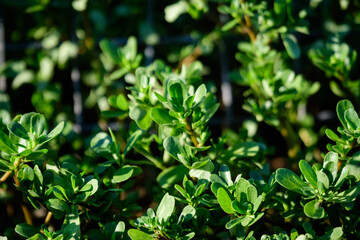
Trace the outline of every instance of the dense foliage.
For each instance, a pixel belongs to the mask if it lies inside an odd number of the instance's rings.
[[[10,53],[5,64],[0,67],[0,117],[0,210],[0,231],[1,239],[161,239],[360,239],[359,195],[360,191],[360,120],[358,113],[360,106],[360,80],[355,80],[358,76],[357,46],[351,36],[359,35],[360,1],[313,0],[300,2],[288,0],[263,1],[259,0],[179,0],[167,5],[161,1],[125,1],[118,3],[111,1],[4,1],[4,19],[18,24],[18,29],[5,28],[7,46],[21,48],[21,42],[36,40],[23,53]],[[34,23],[14,19],[25,12]],[[181,33],[179,42],[169,36]],[[117,30],[119,19],[125,27]]]

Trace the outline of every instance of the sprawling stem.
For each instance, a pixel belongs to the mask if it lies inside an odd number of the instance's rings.
[[[32,216],[30,212],[27,208],[25,204],[23,202],[21,205],[21,208],[23,212],[26,223],[30,225],[33,225]],[[14,170],[14,181],[17,186],[20,187],[20,182],[17,177],[18,169],[19,171],[19,166],[21,162],[24,159],[20,159],[20,158],[15,160],[14,165],[15,169]]]
[[[248,35],[252,43],[254,43],[256,39],[256,35],[253,29],[252,23],[250,17],[248,15],[244,15],[245,23],[246,24],[242,24],[242,31]],[[245,0],[240,0],[240,3],[243,4],[245,3]]]
[[[21,204],[21,208],[23,212],[26,223],[30,225],[33,225],[32,217],[30,212],[27,208],[25,204]]]
[[[5,182],[10,175],[11,175],[12,171],[11,169],[11,171],[7,171],[0,179],[0,183],[3,182]]]
[[[199,142],[197,140],[196,134],[191,125],[187,119],[185,119],[186,127],[186,129],[188,133],[189,134],[192,141],[196,148],[197,147],[199,146]]]
[[[135,145],[134,149],[139,153],[145,157],[149,160],[158,168],[162,170],[165,170],[166,168],[162,163],[162,162],[155,157],[144,149],[140,147],[136,147]]]
[[[47,215],[44,222],[47,226],[49,224],[53,214],[52,213],[51,211],[48,211]]]

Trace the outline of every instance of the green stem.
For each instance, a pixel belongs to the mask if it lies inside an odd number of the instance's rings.
[[[195,146],[196,147],[200,146],[199,142],[197,140],[196,134],[191,125],[187,119],[184,119],[184,121],[186,124],[186,129],[188,134],[189,134],[192,141]]]
[[[162,170],[165,170],[166,168],[162,163],[162,162],[153,156],[144,149],[139,147],[136,147],[135,145],[134,149],[139,153],[149,160],[150,161],[158,168]],[[138,162],[137,160],[136,162]]]

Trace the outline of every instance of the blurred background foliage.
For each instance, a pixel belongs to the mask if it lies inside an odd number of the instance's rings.
[[[122,109],[115,111],[111,99],[121,94],[125,96],[131,92],[127,88],[134,80],[135,70],[140,66],[147,66],[159,58],[169,71],[181,73],[195,86],[205,83],[208,89],[216,95],[221,106],[210,124],[210,128],[220,141],[213,145],[220,148],[222,143],[233,146],[240,142],[255,141],[264,143],[267,147],[265,161],[273,168],[292,166],[293,160],[321,161],[321,152],[326,151],[325,129],[337,126],[335,107],[339,99],[348,98],[359,108],[360,103],[360,68],[357,54],[359,50],[360,24],[360,0],[306,0],[302,1],[282,0],[263,1],[259,0],[191,0],[169,1],[143,0],[102,1],[94,0],[0,0],[0,121],[0,128],[4,128],[13,115],[34,111],[44,114],[52,126],[65,119],[67,123],[61,138],[50,146],[53,158],[75,152],[81,169],[85,171],[97,160],[95,154],[88,149],[91,137],[110,126],[124,143],[133,124]],[[113,57],[106,53],[109,48],[118,48],[118,56]],[[160,193],[160,188],[145,186],[146,190],[152,194]],[[2,218],[7,210],[1,206]],[[146,173],[154,178],[157,174]],[[5,225],[1,224],[0,230],[4,230]]]

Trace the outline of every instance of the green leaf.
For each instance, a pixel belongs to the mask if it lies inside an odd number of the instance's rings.
[[[211,173],[214,169],[215,167],[211,160],[209,159],[199,162],[195,162],[191,167],[189,174],[191,177],[195,177],[199,180],[204,179],[208,181],[210,181]]]
[[[360,120],[358,115],[354,109],[347,109],[344,116],[346,121],[348,125],[348,129],[352,132],[356,131],[359,127],[360,129]]]
[[[226,223],[225,228],[227,229],[231,229],[235,227],[235,226],[239,224],[244,220],[246,216],[241,216],[241,217],[233,219]]]
[[[26,223],[21,223],[23,224],[17,224],[15,228],[15,232],[22,236],[26,238],[30,238],[38,233],[40,233],[40,231],[32,226]]]
[[[187,173],[188,175],[189,170],[187,167],[181,164],[178,164],[180,165],[170,167],[164,170],[159,174],[157,178],[157,182],[159,183],[160,187],[164,188],[168,188],[172,186],[176,183],[180,181]]]
[[[133,240],[154,240],[156,239],[152,237],[152,236],[141,231],[136,229],[130,229],[128,232],[129,237]]]
[[[107,133],[101,132],[99,133],[98,133],[91,139],[90,143],[90,147],[98,154],[109,160],[113,160],[113,154],[110,149],[110,147],[113,143],[113,141],[110,136]]]
[[[251,221],[246,225],[243,224],[245,223],[242,223],[244,227],[249,227],[255,223],[262,218],[262,217],[265,213],[264,212],[260,212],[259,214],[259,212],[255,214],[255,218],[252,216],[248,216],[248,219],[249,217]]]
[[[109,40],[108,39],[104,39],[102,40],[101,40],[99,45],[104,54],[110,58],[114,63],[119,63],[120,61],[119,55],[118,55],[116,46]]]
[[[334,152],[328,152],[325,156],[323,164],[323,168],[324,168],[329,171],[332,175],[332,181],[336,179],[338,167],[337,165],[338,163],[338,154]]]
[[[119,221],[115,228],[115,230],[113,234],[111,236],[111,240],[114,240],[121,239],[123,234],[124,234],[125,230],[125,223],[123,221]]]
[[[337,190],[341,187],[345,180],[345,179],[348,175],[350,171],[350,169],[348,165],[346,165],[342,170],[339,177],[334,185],[335,190]]]
[[[338,117],[340,121],[346,130],[348,127],[347,123],[345,119],[345,111],[349,109],[354,109],[353,105],[352,104],[349,100],[342,100],[338,102],[336,109]]]
[[[33,181],[34,179],[35,173],[34,175],[34,171],[31,167],[27,167],[23,169],[22,168],[22,172],[21,174],[19,170],[18,177],[19,178],[20,176],[21,180],[28,180]]]
[[[237,182],[236,188],[235,190],[235,194],[237,201],[243,203],[247,201],[247,196],[246,198],[247,193],[247,189],[251,184],[246,179],[240,178]]]
[[[46,121],[44,116],[40,114],[35,114],[31,117],[30,122],[30,131],[36,135],[37,136],[41,136],[43,133],[45,129],[46,125]]]
[[[136,106],[131,108],[130,107],[129,115],[132,120],[134,120],[141,129],[146,130],[151,126],[152,122],[151,116],[150,115],[150,111],[147,110],[140,107],[141,106]]]
[[[45,139],[41,144],[43,144],[51,140],[57,136],[61,133],[64,127],[64,122],[59,123],[49,134],[48,133]]]
[[[64,201],[70,200],[69,199],[69,197],[67,192],[66,189],[59,185],[55,185],[53,189],[54,189],[53,191],[55,196],[60,199]]]
[[[254,204],[258,196],[256,187],[252,185],[249,185],[247,188],[246,192],[247,194],[247,198],[248,202],[252,203],[253,204]]]
[[[347,94],[340,86],[336,81],[330,81],[329,85],[332,92],[337,96],[341,98],[344,98],[348,95]]]
[[[169,111],[165,109],[161,108],[152,108],[150,113],[152,120],[159,124],[173,124],[173,121],[177,119],[169,115]]]
[[[219,176],[223,178],[226,182],[228,186],[234,185],[233,184],[233,182],[231,178],[231,174],[230,170],[227,165],[222,165],[219,169]]]
[[[300,47],[299,46],[297,42],[297,39],[291,34],[283,34],[282,37],[283,43],[288,54],[292,59],[296,59],[300,57],[301,53]]]
[[[215,104],[208,110],[206,112],[202,120],[204,122],[202,123],[207,123],[212,117],[216,112],[218,109],[220,105],[221,104],[217,103]]]
[[[180,239],[184,240],[190,240],[195,236],[195,232],[191,232],[185,235]]]
[[[129,108],[128,102],[126,98],[123,94],[119,94],[116,99],[116,103],[118,108],[124,111],[127,111]]]
[[[17,122],[12,121],[7,125],[8,130],[16,136],[23,139],[29,140],[31,138],[29,138],[27,130],[20,124]]]
[[[317,178],[316,174],[312,168],[305,160],[301,160],[299,163],[299,167],[306,180],[315,188],[317,188]]]
[[[276,171],[276,175],[275,177],[277,182],[282,186],[288,189],[289,190],[294,191],[302,195],[303,195],[303,193],[302,188],[307,187],[307,184],[306,184],[294,173],[290,170],[282,168],[281,168]]]
[[[170,85],[168,90],[172,101],[173,101],[173,103],[179,106],[181,106],[183,105],[184,97],[184,91],[183,87],[179,82],[175,82]]]
[[[48,206],[54,209],[63,211],[67,211],[69,207],[64,201],[54,198],[51,198],[44,202],[48,205]]]
[[[334,228],[326,233],[325,235],[318,238],[320,240],[328,240],[326,239],[333,240],[337,240],[341,238],[343,234],[343,231],[341,227],[338,227]]]
[[[341,141],[340,137],[335,133],[331,130],[330,129],[326,129],[325,132],[325,133],[328,137],[330,139],[336,142]]]
[[[321,171],[320,171],[316,172],[316,173],[318,181],[317,183],[319,191],[321,192],[325,192],[326,189],[329,189],[330,183],[328,176],[326,175],[327,174]],[[322,188],[325,187],[325,189]]]
[[[174,197],[170,196],[169,193],[166,193],[162,199],[157,209],[156,214],[158,218],[160,223],[164,223],[167,222],[174,210],[175,205],[175,201]]]
[[[80,190],[80,192],[87,192],[86,196],[88,197],[91,196],[96,193],[99,187],[99,181],[96,179],[94,178],[92,179],[85,184]]]
[[[189,8],[189,6],[188,2],[184,1],[178,1],[174,3],[166,6],[164,10],[165,14],[165,20],[170,23],[174,22],[180,15],[187,12]]]
[[[135,131],[135,132],[131,134],[130,138],[129,138],[126,146],[125,147],[123,154],[126,155],[133,147],[141,136],[143,132],[142,130],[139,130]]]
[[[116,183],[119,183],[128,180],[132,175],[134,170],[132,166],[126,165],[116,171],[114,174],[113,179]]]
[[[9,154],[16,153],[17,151],[15,147],[12,143],[9,137],[5,133],[0,130],[0,150],[4,152]]]
[[[76,205],[71,205],[69,209],[66,213],[64,222],[62,226],[62,230],[64,230],[64,232],[70,235],[70,240],[75,240],[80,239],[81,235],[80,224],[80,220],[78,210],[78,206]]]
[[[221,30],[223,31],[227,31],[233,28],[238,24],[238,20],[236,19],[234,19],[228,22],[223,26],[222,26]]]
[[[261,196],[260,194],[256,199],[253,204],[253,213],[255,213],[259,208],[262,202],[263,198],[262,194]]]
[[[248,204],[246,203],[243,204],[237,201],[233,201],[231,205],[232,209],[238,213],[242,214],[246,214],[248,208]]]
[[[226,213],[230,214],[234,213],[234,211],[232,207],[231,208],[233,200],[233,199],[231,195],[225,188],[221,187],[217,190],[217,198],[220,206]]]
[[[10,170],[11,170],[11,166],[13,166],[7,161],[0,159],[0,171],[6,172]]]
[[[179,158],[179,155],[186,156],[185,150],[183,148],[179,142],[177,138],[171,136],[169,137],[168,137],[164,140],[163,145],[166,151],[168,151],[170,155],[174,158],[179,161],[186,166],[189,164],[185,161]]]
[[[326,217],[327,215],[324,209],[324,208],[321,207],[319,202],[317,200],[313,200],[309,202],[304,206],[304,211],[305,215],[306,215],[311,218],[317,219],[321,219]]]
[[[188,221],[192,219],[196,214],[196,209],[190,205],[185,206],[179,217],[178,224],[180,224]]]

